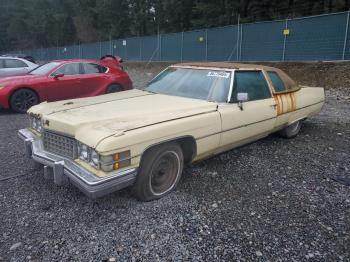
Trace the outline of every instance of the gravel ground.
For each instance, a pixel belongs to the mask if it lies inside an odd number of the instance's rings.
[[[233,260],[290,261],[313,260],[350,261],[350,185],[345,185],[350,176],[350,101],[347,94],[327,90],[327,102],[321,114],[304,122],[300,135],[290,141],[273,135],[257,142],[185,168],[183,177],[176,191],[161,200],[143,204],[135,200],[127,189],[94,201],[88,199],[74,187],[58,187],[43,179],[43,170],[24,158],[23,143],[17,138],[16,131],[27,125],[26,116],[0,110],[0,179],[12,176],[24,175],[20,177],[0,181],[0,261],[152,261],[183,260],[200,261]],[[138,80],[146,82],[145,77],[138,75]]]

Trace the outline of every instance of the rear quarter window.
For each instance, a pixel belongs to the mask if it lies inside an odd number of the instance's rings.
[[[14,59],[5,59],[5,68],[19,68],[28,67],[27,64],[20,60]]]
[[[88,74],[105,73],[107,70],[107,68],[103,66],[97,64],[91,63],[83,63],[82,66],[83,64],[84,73],[87,74]]]
[[[273,85],[276,92],[282,92],[286,90],[284,83],[280,77],[276,72],[268,71],[270,72],[267,72],[269,77],[271,80]]]

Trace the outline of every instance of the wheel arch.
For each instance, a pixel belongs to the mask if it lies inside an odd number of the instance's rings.
[[[41,100],[41,98],[39,93],[33,88],[28,86],[19,86],[21,87],[17,87],[12,90],[8,97],[8,103],[10,108],[11,106],[10,102],[13,95],[16,91],[23,89],[27,89],[33,91],[37,96],[40,104]]]
[[[165,144],[178,143],[182,150],[184,157],[184,162],[187,164],[191,163],[197,154],[197,144],[195,138],[192,136],[183,136],[181,137],[173,138],[168,140],[162,141],[155,144],[153,144],[149,146],[142,152],[141,157],[140,163],[142,163],[144,157],[148,151],[154,148]]]
[[[109,87],[113,85],[117,85],[121,87],[122,91],[125,91],[126,90],[124,86],[119,82],[114,82],[116,81],[109,83],[105,86],[104,90],[105,88],[105,92],[107,92]]]

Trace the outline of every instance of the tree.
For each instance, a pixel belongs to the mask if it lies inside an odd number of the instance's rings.
[[[318,14],[329,12],[346,11],[350,9],[350,0],[215,0],[84,0],[0,0],[0,50],[13,50],[73,44],[79,42],[93,42],[132,36],[155,35],[158,31],[162,33],[171,32],[177,32],[195,29],[233,24],[237,23],[238,13],[242,23]]]

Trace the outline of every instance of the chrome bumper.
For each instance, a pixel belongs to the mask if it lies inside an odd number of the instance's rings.
[[[85,169],[72,160],[51,153],[44,150],[42,140],[37,137],[29,129],[22,129],[18,131],[19,137],[24,140],[26,156],[44,165],[44,176],[47,178],[53,178],[54,183],[58,185],[62,185],[70,182],[80,189],[86,195],[91,198],[97,198],[129,186],[133,184],[136,178],[137,172],[135,168],[116,173],[107,177],[99,177]]]

